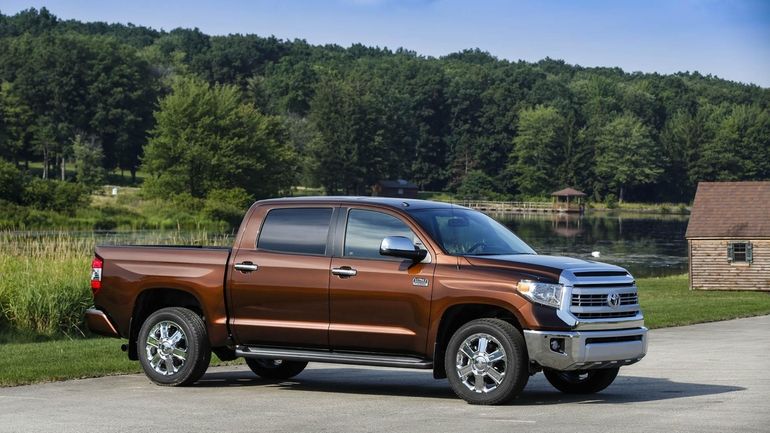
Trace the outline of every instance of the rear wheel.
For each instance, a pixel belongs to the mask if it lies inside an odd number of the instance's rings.
[[[457,395],[472,404],[491,405],[504,403],[512,399],[520,393],[528,381],[527,356],[525,343],[521,333],[511,324],[499,319],[479,319],[467,323],[457,330],[450,340],[446,350],[445,365],[448,379],[453,390]]]
[[[308,364],[307,362],[279,360],[255,358],[245,358],[246,363],[253,372],[264,379],[278,380],[291,378],[302,372]]]
[[[137,351],[141,365],[148,378],[157,384],[167,386],[181,386],[190,384],[198,380],[207,369],[210,361],[211,352],[205,327],[203,320],[194,312],[185,308],[173,307],[159,310],[151,314],[145,321],[140,330],[137,342]]]
[[[571,371],[544,370],[545,377],[555,388],[562,392],[569,394],[592,394],[603,390],[609,386],[614,380],[618,374],[619,368],[604,369]]]

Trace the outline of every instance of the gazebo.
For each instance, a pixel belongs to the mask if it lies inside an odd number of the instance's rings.
[[[570,187],[551,193],[553,200],[553,208],[561,212],[569,212],[582,213],[584,209],[583,198],[587,195],[583,192]]]

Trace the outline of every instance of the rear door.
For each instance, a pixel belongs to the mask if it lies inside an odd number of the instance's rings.
[[[254,239],[244,239],[235,253],[229,284],[231,327],[239,344],[281,346],[286,345],[313,348],[328,348],[329,307],[329,277],[331,256],[332,222],[336,213],[336,207],[327,206],[276,207],[268,210],[261,227]]]
[[[385,236],[406,236],[418,245],[423,244],[410,225],[397,213],[378,208],[340,210],[341,226],[337,229],[345,235],[337,237],[343,241],[332,260],[330,291],[330,344],[333,350],[369,351],[424,355],[428,328],[434,264],[430,263],[431,251],[425,262],[416,264],[409,260],[379,255],[379,245]]]

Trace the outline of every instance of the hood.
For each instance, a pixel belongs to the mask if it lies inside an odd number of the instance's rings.
[[[573,272],[627,272],[624,268],[614,265],[571,257],[530,254],[517,254],[515,255],[475,256],[464,256],[468,263],[473,266],[506,268],[527,274],[547,279],[557,282],[562,272],[566,270]]]

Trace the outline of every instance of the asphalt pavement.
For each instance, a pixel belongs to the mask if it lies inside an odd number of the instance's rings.
[[[636,365],[622,368],[614,384],[601,393],[589,396],[567,396],[553,389],[541,374],[534,376],[518,399],[506,406],[489,407],[469,405],[453,395],[446,380],[434,380],[428,371],[312,364],[295,379],[277,384],[258,379],[244,366],[211,368],[197,385],[185,388],[166,388],[151,384],[143,375],[116,376],[0,389],[0,432],[186,432],[203,431],[234,432],[480,432],[536,431],[540,432],[770,432],[770,315],[752,318],[651,331],[648,356]]]

